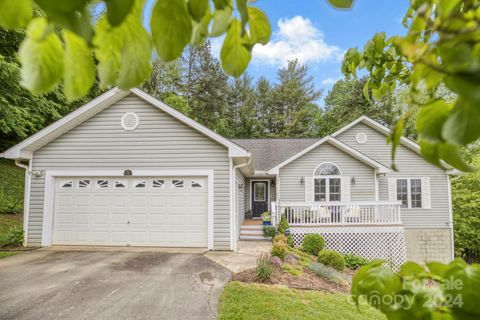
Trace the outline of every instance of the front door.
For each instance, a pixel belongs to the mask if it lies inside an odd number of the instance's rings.
[[[252,213],[253,217],[260,217],[262,213],[268,211],[268,181],[252,181]]]

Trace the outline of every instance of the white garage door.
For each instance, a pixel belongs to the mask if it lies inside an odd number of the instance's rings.
[[[61,177],[55,180],[55,204],[54,213],[53,244],[74,245],[107,245],[207,247],[207,214],[208,210],[207,177],[171,177],[127,178],[97,177],[65,178]]]

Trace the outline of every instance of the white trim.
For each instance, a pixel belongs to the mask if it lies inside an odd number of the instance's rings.
[[[322,165],[326,164],[330,164],[334,166],[339,170],[340,174],[339,173],[340,177],[342,175],[342,171],[338,165],[333,162],[325,161],[327,162],[323,162],[316,166],[313,172],[313,177],[321,177],[322,175],[316,175],[315,174],[316,170]],[[328,175],[327,176],[332,176],[332,177],[336,175]],[[326,175],[324,175],[322,176],[326,176]]]
[[[250,195],[249,193],[250,200],[249,198],[250,208],[249,208],[252,212],[252,216],[253,214],[253,182],[267,182],[268,197],[267,198],[267,210],[270,211],[271,209],[271,203],[270,205],[271,197],[271,186],[270,188],[271,179],[251,179],[250,182]]]
[[[133,131],[138,127],[140,123],[140,119],[138,115],[134,112],[125,112],[121,118],[121,126],[124,130],[128,132]],[[128,127],[125,122],[125,119],[129,116],[133,116],[135,120],[135,122],[133,126]]]
[[[30,201],[31,179],[31,175],[29,171],[30,170],[25,170],[24,198],[23,219],[24,240],[23,244],[24,246],[28,246],[28,235],[29,221]]]
[[[53,221],[54,210],[55,182],[55,177],[79,177],[90,176],[125,177],[122,170],[47,170],[45,173],[45,187],[43,220],[42,231],[42,246],[50,246],[52,243]],[[208,200],[207,225],[207,244],[209,250],[213,250],[214,238],[214,169],[173,169],[171,170],[133,170],[132,176],[143,176],[147,177],[154,176],[206,176],[208,179],[208,190],[207,194]]]
[[[229,222],[230,250],[235,250],[236,240],[235,242],[233,231],[234,233],[235,207],[235,193],[234,180],[236,180],[234,176],[234,170],[233,159],[229,157],[229,173],[230,171],[229,196],[230,199],[229,204],[230,220]]]
[[[375,201],[379,201],[379,181],[377,173],[378,172],[374,172],[374,176],[375,192]],[[388,188],[388,184],[387,182],[387,186]]]
[[[118,88],[113,88],[90,102],[81,107],[16,145],[4,152],[4,157],[12,159],[31,159],[32,150],[22,150],[45,138],[33,151],[50,142],[109,106],[132,93],[159,109],[215,141],[228,148],[230,157],[251,157],[250,153],[238,145],[207,128],[144,92],[139,89],[135,88],[128,90],[122,90]]]
[[[454,244],[454,240],[453,219],[452,199],[451,188],[451,180],[449,175],[447,173],[447,182],[448,202],[448,211],[449,225],[451,237],[451,257],[452,261],[453,261],[455,257]]]
[[[354,149],[331,136],[326,136],[315,143],[304,149],[296,154],[268,171],[269,174],[278,174],[280,168],[284,167],[284,166],[324,143],[327,142],[350,155],[356,158],[362,162],[373,167],[377,169],[379,173],[387,173],[392,171],[392,170],[378,162],[368,157]]]
[[[362,144],[366,144],[364,143],[368,142],[368,138],[367,134],[363,132],[358,132],[360,133],[357,133],[355,138],[357,143]]]

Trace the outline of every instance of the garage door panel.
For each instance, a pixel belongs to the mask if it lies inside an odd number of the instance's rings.
[[[174,177],[166,178],[104,178],[81,177],[79,178],[66,178],[56,182],[54,218],[54,231],[53,240],[54,244],[131,245],[180,246],[207,247],[207,213],[208,209],[207,190],[207,178]]]

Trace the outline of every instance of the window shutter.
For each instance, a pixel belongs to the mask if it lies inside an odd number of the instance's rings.
[[[391,201],[397,201],[397,179],[395,178],[388,178],[388,200]]]
[[[427,209],[431,209],[431,197],[430,178],[428,177],[421,179],[422,197],[422,208]]]
[[[350,191],[351,181],[351,177],[347,176],[342,176],[341,179],[341,201],[344,201],[349,202],[350,200]]]
[[[305,189],[305,201],[308,202],[313,202],[314,200],[314,188],[313,177],[304,177]]]

